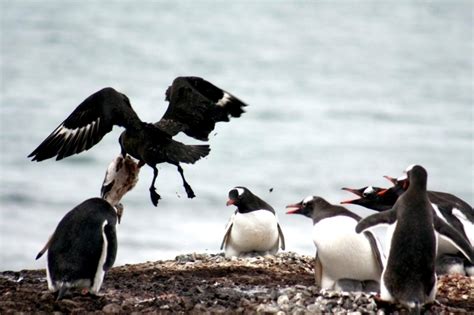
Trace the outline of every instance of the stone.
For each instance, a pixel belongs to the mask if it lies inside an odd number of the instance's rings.
[[[289,303],[289,299],[287,295],[282,295],[278,297],[277,302],[278,305],[288,304]]]
[[[110,314],[111,313],[120,313],[122,311],[122,307],[120,305],[113,303],[111,303],[106,305],[102,308],[102,312]]]

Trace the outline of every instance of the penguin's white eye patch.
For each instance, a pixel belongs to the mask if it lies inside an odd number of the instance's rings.
[[[244,189],[240,188],[234,188],[237,190],[238,194],[239,197],[243,195],[244,191]]]
[[[303,205],[305,205],[313,200],[313,196],[310,196],[306,197],[303,201]]]
[[[408,166],[405,171],[406,173],[412,170],[413,168],[416,164],[412,164]]]
[[[363,195],[368,195],[373,193],[374,192],[374,188],[372,186],[368,186],[363,192]]]

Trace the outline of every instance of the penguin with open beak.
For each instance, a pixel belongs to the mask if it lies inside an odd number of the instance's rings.
[[[321,197],[317,196],[308,196],[301,202],[287,206],[287,214],[300,214],[312,219],[313,223],[312,237],[317,250],[315,264],[315,274],[316,284],[325,289],[345,290],[340,284],[340,280],[355,280],[368,283],[379,282],[382,270],[383,254],[379,242],[371,232],[360,235],[355,232],[355,227],[361,218],[354,213],[341,206],[331,204]]]
[[[474,251],[470,243],[456,230],[436,215],[427,192],[427,172],[421,165],[415,165],[406,170],[410,184],[406,191],[397,200],[392,209],[371,215],[360,221],[356,227],[356,232],[360,233],[378,225],[389,225],[391,230],[390,237],[387,262],[381,276],[381,299],[390,302],[398,302],[410,308],[419,311],[424,304],[433,302],[436,294],[436,278],[435,265],[437,246],[437,239],[436,234],[449,241],[470,261],[474,261]]]

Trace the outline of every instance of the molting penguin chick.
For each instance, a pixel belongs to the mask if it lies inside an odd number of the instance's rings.
[[[445,255],[438,256],[436,260],[436,264],[435,269],[437,275],[450,274],[457,274],[465,276],[466,274],[464,267],[465,262],[463,257],[455,254],[443,254]]]
[[[225,257],[239,256],[247,254],[252,254],[265,255],[269,254],[273,255],[277,253],[279,246],[283,251],[285,248],[285,244],[283,232],[278,222],[274,209],[267,203],[254,194],[245,187],[236,187],[229,191],[229,199],[226,206],[233,205],[237,206],[237,209],[230,219],[226,227],[225,234],[221,245],[221,249],[225,249]]]
[[[474,253],[472,247],[461,234],[435,215],[427,193],[427,172],[423,167],[416,165],[407,170],[410,184],[406,192],[399,197],[391,210],[374,214],[365,218],[358,223],[356,230],[359,233],[373,226],[384,224],[392,225],[393,232],[389,246],[389,252],[388,259],[381,276],[381,299],[392,302],[399,302],[411,308],[419,309],[422,305],[434,301],[436,293],[436,276],[435,272],[436,244],[435,230],[443,237],[450,240],[470,261],[474,260]]]
[[[44,249],[38,255],[36,259],[40,258],[44,251],[48,249],[47,260],[47,279],[49,291],[58,292],[57,299],[61,299],[70,288],[77,288],[86,290],[93,294],[99,292],[105,273],[112,267],[116,257],[117,247],[116,227],[117,215],[110,203],[100,198],[91,198],[78,205],[66,214],[60,222]]]
[[[317,249],[315,266],[320,266],[319,270],[315,269],[316,275],[316,282],[324,289],[337,289],[337,282],[342,279],[349,279],[361,281],[371,280],[378,282],[382,271],[382,252],[376,239],[372,233],[361,235],[355,234],[355,227],[360,219],[360,217],[341,206],[333,205],[329,203],[323,198],[315,196],[309,196],[299,203],[287,206],[288,214],[301,214],[313,219],[313,241]]]
[[[120,154],[110,163],[107,169],[101,189],[101,197],[109,202],[117,211],[118,220],[119,224],[123,213],[123,206],[118,206],[123,196],[129,191],[134,188],[138,181],[140,168],[136,162],[129,156],[124,157]]]

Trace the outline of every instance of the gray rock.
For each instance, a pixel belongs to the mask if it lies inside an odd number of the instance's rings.
[[[306,307],[306,308],[308,312],[313,313],[321,312],[322,310],[319,305],[315,304],[311,304]]]
[[[122,307],[120,305],[113,303],[111,303],[106,305],[102,308],[102,312],[110,314],[111,313],[120,313],[122,311]]]
[[[277,302],[278,305],[288,304],[289,303],[289,299],[287,295],[282,295],[278,297]]]

